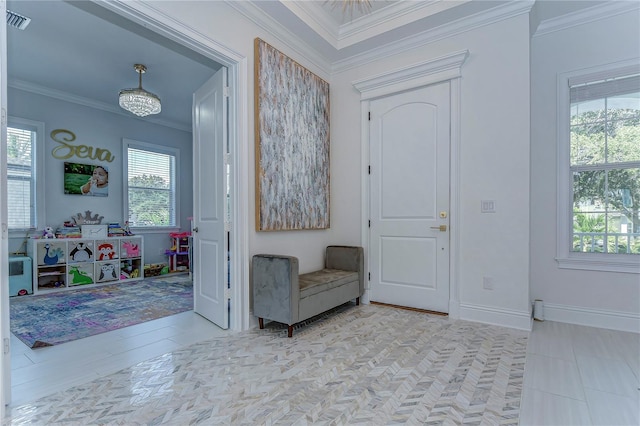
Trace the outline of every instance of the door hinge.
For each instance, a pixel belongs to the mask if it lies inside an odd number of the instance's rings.
[[[368,227],[371,228],[371,220],[368,220]]]
[[[225,288],[224,294],[224,298],[228,300],[232,299],[231,298],[231,289],[229,288]]]
[[[369,271],[368,275],[368,279],[370,282],[371,278],[371,274]]]
[[[10,353],[10,339],[8,338],[4,338],[3,341],[3,353],[6,355]]]
[[[229,88],[230,87],[226,86],[224,87],[223,88],[223,96],[225,97],[229,97]]]
[[[231,164],[231,153],[227,152],[225,153],[224,154],[224,165],[226,166]]]
[[[232,222],[226,221],[224,223],[224,228],[225,232],[231,232],[232,230]]]
[[[371,121],[371,112],[368,112],[368,120]]]
[[[370,176],[371,172],[371,167],[369,164],[368,169],[368,173]]]

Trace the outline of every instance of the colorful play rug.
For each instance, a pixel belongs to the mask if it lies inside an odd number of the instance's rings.
[[[19,296],[10,298],[10,327],[12,332],[29,347],[34,348],[50,346],[94,335],[175,314],[193,309],[193,285],[188,273],[178,275],[164,275],[135,282],[120,283],[36,296]]]

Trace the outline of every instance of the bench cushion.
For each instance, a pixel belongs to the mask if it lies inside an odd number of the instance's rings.
[[[345,284],[351,282],[359,280],[358,272],[353,272],[335,269],[325,269],[305,274],[299,275],[300,299],[320,293]]]

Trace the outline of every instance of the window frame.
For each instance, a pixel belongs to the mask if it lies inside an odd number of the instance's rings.
[[[47,180],[41,177],[46,176],[45,167],[45,152],[44,141],[45,125],[43,122],[21,118],[22,117],[8,116],[7,128],[16,128],[26,130],[35,131],[36,135],[35,142],[35,149],[32,148],[32,201],[34,204],[33,212],[34,211],[33,225],[26,228],[9,228],[9,238],[22,237],[26,233],[34,232],[43,227],[46,220],[46,208],[45,197],[46,193],[45,182]]]
[[[568,269],[630,273],[640,274],[640,255],[613,253],[591,253],[575,252],[569,249],[572,245],[572,237],[573,181],[570,161],[570,82],[580,81],[585,82],[596,81],[621,75],[630,70],[640,73],[640,62],[636,59],[558,74],[557,81],[557,215],[556,259],[559,268]]]
[[[128,178],[129,165],[128,162],[128,152],[129,148],[160,154],[169,155],[174,157],[175,164],[174,177],[172,182],[174,201],[174,210],[175,224],[166,226],[144,226],[130,227],[138,233],[153,232],[176,231],[181,229],[180,220],[180,186],[179,182],[180,172],[180,150],[176,148],[123,138],[123,217],[125,221],[129,219]]]

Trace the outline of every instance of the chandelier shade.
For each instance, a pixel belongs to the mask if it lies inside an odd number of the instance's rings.
[[[142,117],[153,114],[157,114],[161,112],[161,102],[158,96],[143,89],[142,86],[142,74],[146,72],[146,67],[141,64],[135,64],[134,68],[139,74],[139,84],[138,88],[124,89],[119,92],[119,105],[124,109],[138,116]]]

